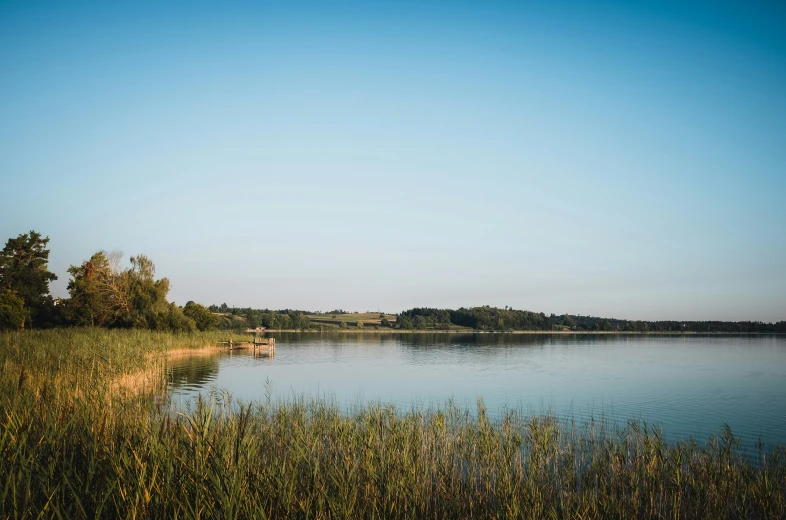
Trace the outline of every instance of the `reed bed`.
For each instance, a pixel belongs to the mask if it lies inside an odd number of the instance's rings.
[[[778,448],[752,461],[738,453],[739,442],[728,429],[703,442],[665,443],[658,430],[632,420],[625,428],[612,428],[600,422],[567,423],[548,416],[530,417],[513,410],[494,422],[489,419],[482,401],[472,411],[449,405],[440,410],[401,410],[373,403],[346,413],[333,403],[299,397],[283,402],[234,403],[229,395],[176,413],[161,403],[164,375],[162,356],[167,350],[201,346],[221,338],[198,334],[181,336],[129,331],[73,330],[0,334],[0,516],[15,518],[671,518],[786,518],[786,449]],[[111,391],[115,378],[147,369],[160,376],[161,386],[136,394]]]

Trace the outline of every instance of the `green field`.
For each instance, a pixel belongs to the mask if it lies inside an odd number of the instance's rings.
[[[349,328],[356,327],[357,321],[362,321],[364,328],[368,328],[381,327],[381,321],[380,314],[383,314],[391,324],[395,324],[397,318],[395,314],[379,313],[357,313],[337,314],[323,313],[321,314],[311,314],[307,315],[312,324],[340,327],[343,322]],[[473,329],[452,324],[444,329],[434,329],[435,330],[466,331],[473,332]]]
[[[267,400],[239,405],[219,391],[220,402],[200,402],[193,409],[173,414],[166,403],[166,362],[172,351],[199,348],[226,338],[226,333],[177,335],[142,331],[73,329],[0,334],[0,517],[7,518],[491,518],[786,518],[786,448],[755,455],[755,462],[738,454],[738,441],[728,429],[709,439],[667,445],[657,430],[633,420],[622,430],[610,429],[601,422],[566,423],[549,416],[528,416],[512,410],[499,421],[489,421],[482,401],[472,411],[449,406],[441,410],[400,411],[378,403],[343,413],[333,403],[293,396],[286,403]]]
[[[361,313],[331,314],[326,313],[322,314],[309,314],[307,316],[312,323],[339,326],[342,322],[350,326],[355,326],[360,320],[364,326],[381,326],[381,320],[380,315],[382,315],[392,323],[396,322],[396,316],[392,314],[380,313]]]

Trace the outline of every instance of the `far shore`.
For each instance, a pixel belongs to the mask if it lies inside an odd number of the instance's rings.
[[[409,334],[418,333],[441,334],[502,334],[519,335],[536,334],[541,335],[545,334],[552,335],[719,335],[723,336],[746,335],[783,335],[783,333],[765,332],[710,332],[680,331],[564,331],[538,330],[494,331],[472,330],[474,329],[459,330],[406,329],[378,328],[373,328],[369,327],[360,329],[356,328],[319,330],[309,329],[265,329],[262,333],[352,333],[375,334]]]

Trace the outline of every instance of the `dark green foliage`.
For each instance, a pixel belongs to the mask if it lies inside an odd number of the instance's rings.
[[[196,329],[195,321],[184,314],[180,308],[166,299],[170,283],[167,278],[155,279],[155,267],[152,261],[144,255],[130,257],[131,267],[127,269],[120,269],[120,254],[107,255],[103,252],[98,252],[80,266],[71,266],[68,271],[71,276],[68,287],[71,297],[65,304],[65,315],[69,324],[130,328],[141,328],[172,331],[192,331]]]
[[[227,307],[219,321],[217,327],[224,330],[229,329],[240,330],[262,326],[268,329],[287,330],[306,330],[314,327],[307,315],[307,311],[287,309],[277,310],[230,307]],[[207,309],[217,309],[216,313],[226,305],[221,306],[211,305]]]
[[[102,251],[94,254],[91,258],[80,266],[72,266],[67,270],[71,277],[68,286],[68,290],[71,296],[70,301],[66,305],[68,310],[67,315],[72,325],[110,325],[124,313],[128,311],[128,301],[123,281],[117,270],[113,269],[106,254]]]
[[[219,321],[218,317],[203,306],[192,301],[186,303],[182,313],[193,320],[198,330],[203,331],[215,329],[218,325]],[[256,327],[256,325],[251,325],[252,327]]]
[[[20,330],[24,328],[25,321],[29,319],[29,311],[25,308],[23,300],[12,290],[8,288],[2,288],[0,291],[0,331],[9,330]]]
[[[418,329],[439,328],[446,324],[488,331],[533,330],[543,331],[564,330],[610,332],[685,332],[708,333],[714,332],[733,333],[763,333],[786,332],[786,322],[771,323],[753,322],[689,321],[680,322],[674,321],[637,321],[570,315],[548,315],[527,311],[484,306],[471,308],[449,309],[415,308],[402,312],[398,319],[399,328],[413,328]]]
[[[403,329],[416,329],[421,330],[435,328],[442,328],[451,324],[451,311],[442,309],[422,308],[414,308],[400,314],[397,320],[399,327]]]
[[[428,328],[429,324],[429,323],[424,316],[420,315],[416,315],[414,318],[413,323],[415,329],[422,330]]]
[[[152,324],[149,328],[156,330],[175,332],[192,332],[197,330],[194,320],[184,314],[183,310],[173,302],[166,304],[165,310],[159,312],[154,315]]]
[[[46,325],[45,320],[51,312],[53,301],[49,291],[49,281],[57,280],[57,276],[48,271],[48,263],[49,251],[46,247],[49,241],[48,237],[42,239],[40,234],[34,231],[25,234],[21,234],[16,238],[9,239],[0,254],[0,288],[13,290],[23,301],[25,306],[29,313],[29,318],[33,325],[38,326]]]
[[[159,321],[159,315],[169,312],[169,306],[166,298],[169,288],[169,280],[165,278],[155,280],[155,267],[152,261],[143,255],[131,257],[131,268],[125,271],[124,275],[127,279],[129,307],[129,313],[124,318],[126,324],[134,327],[156,329],[156,325]]]
[[[403,313],[397,317],[396,323],[399,328],[406,330],[410,330],[414,328],[414,323],[411,317],[404,313]]]

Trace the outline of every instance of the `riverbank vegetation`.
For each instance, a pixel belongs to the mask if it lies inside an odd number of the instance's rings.
[[[221,319],[218,328],[239,330],[261,326],[273,330],[318,330],[327,331],[355,329],[391,331],[396,330],[410,331],[493,332],[510,332],[519,331],[542,332],[657,333],[727,333],[734,334],[767,333],[786,333],[786,323],[702,321],[637,321],[573,315],[550,315],[528,311],[486,306],[469,308],[451,309],[415,308],[404,311],[397,315],[384,313],[314,312],[287,309],[277,310],[232,307],[223,304],[208,306]]]
[[[166,352],[187,348],[197,348],[220,339],[215,333],[173,334],[133,330],[103,330],[98,328],[0,333],[0,476],[0,517],[117,518],[223,517],[228,518],[781,518],[786,517],[786,450],[779,448],[744,458],[738,451],[738,441],[728,429],[709,439],[667,445],[658,430],[634,421],[620,431],[600,423],[574,424],[510,412],[497,421],[490,420],[481,401],[473,411],[447,405],[441,410],[400,410],[373,404],[347,412],[330,403],[294,397],[282,403],[268,399],[240,405],[224,395],[220,403],[198,403],[193,409],[174,413],[166,406]],[[142,371],[151,375],[152,383],[138,392],[116,392],[117,378]]]

